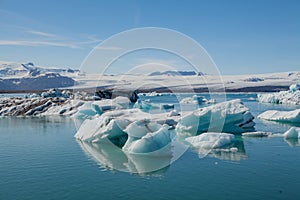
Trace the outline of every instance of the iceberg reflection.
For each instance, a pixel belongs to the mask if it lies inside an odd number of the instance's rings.
[[[241,137],[240,139],[236,139],[232,145],[228,146],[225,148],[210,149],[202,148],[193,148],[194,151],[198,153],[199,157],[200,158],[207,157],[205,156],[216,158],[221,160],[238,161],[242,160],[246,160],[248,157],[245,150],[244,143]]]
[[[300,139],[298,138],[285,138],[284,141],[287,142],[288,145],[292,147],[299,146],[300,146]]]
[[[88,156],[92,158],[104,168],[111,170],[117,170],[125,172],[134,173],[141,175],[150,174],[154,174],[156,175],[165,172],[168,167],[172,161],[172,154],[171,147],[169,147],[169,154],[164,153],[162,156],[153,156],[146,154],[129,154],[125,153],[119,148],[109,141],[102,141],[98,143],[93,143],[85,142],[78,140],[77,141],[82,149]]]

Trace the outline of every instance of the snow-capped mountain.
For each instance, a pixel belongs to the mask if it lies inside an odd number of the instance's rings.
[[[79,73],[79,70],[75,70],[68,68],[69,69],[63,68],[48,68],[44,67],[36,66],[31,62],[26,63],[6,62],[0,62],[0,78],[19,78],[27,76],[37,76],[41,74],[50,73],[58,73],[62,75],[65,75]]]
[[[50,88],[63,87],[73,86],[75,82],[70,76],[71,74],[74,75],[79,72],[78,70],[55,68],[47,68],[36,66],[31,62],[23,64],[24,63],[6,62],[0,62],[0,91],[23,90],[42,90]]]
[[[48,68],[36,66],[32,63],[26,63],[0,62],[0,91],[23,90],[43,90],[51,88],[59,88],[64,87],[80,89],[97,87],[118,88],[122,90],[129,90],[138,89],[144,91],[168,92],[170,89],[174,92],[188,92],[195,91],[199,92],[220,91],[224,88],[230,92],[270,92],[274,91],[287,90],[290,85],[296,83],[300,83],[300,71],[288,72],[281,72],[264,74],[224,75],[221,76],[198,73],[191,71],[172,71],[154,72],[150,74],[129,74],[105,75],[85,73],[78,70],[55,68]]]

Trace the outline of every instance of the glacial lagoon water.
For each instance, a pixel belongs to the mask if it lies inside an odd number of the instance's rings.
[[[144,174],[135,174],[111,170],[112,166],[124,163],[127,158],[111,150],[107,146],[85,144],[74,139],[76,127],[72,119],[68,117],[19,118],[0,118],[0,200],[50,199],[169,199],[300,199],[299,190],[300,186],[299,176],[300,172],[300,145],[298,140],[291,140],[287,141],[282,138],[245,138],[239,137],[239,154],[227,153],[217,153],[199,157],[197,153],[190,149],[183,154],[180,158],[169,166],[156,172]],[[240,98],[255,116],[268,109],[288,110],[300,108],[295,106],[264,104],[260,104],[253,100],[257,94],[228,94],[227,99]],[[283,133],[292,126],[300,126],[263,121],[256,118],[256,129],[260,131],[269,131],[275,133]],[[172,98],[167,96],[157,97],[158,96],[142,98],[150,98],[152,102],[173,102]],[[144,163],[135,163],[140,167]]]

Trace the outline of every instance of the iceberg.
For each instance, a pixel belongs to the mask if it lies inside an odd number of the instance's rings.
[[[292,84],[291,86],[290,84],[289,91],[291,92],[295,92],[300,90],[300,85],[298,84]]]
[[[161,110],[167,110],[174,109],[174,104],[161,104],[160,107]]]
[[[186,138],[185,141],[189,143],[198,154],[199,158],[202,158],[207,156],[219,159],[224,160],[238,161],[247,159],[247,154],[246,156],[243,140],[239,139],[236,138],[235,135],[226,133],[220,133],[209,132],[198,135]]]
[[[179,116],[168,117],[168,113],[152,114],[146,113],[138,109],[128,109],[124,110],[118,110],[108,111],[102,114],[101,116],[97,115],[90,119],[86,119],[80,127],[74,137],[80,140],[90,142],[97,142],[108,139],[112,142],[119,146],[123,146],[125,142],[129,142],[130,139],[140,139],[140,143],[147,141],[151,141],[150,136],[154,136],[153,142],[157,142],[155,138],[161,137],[160,136],[165,134],[166,127],[174,127]],[[146,137],[147,133],[149,135]],[[162,125],[166,124],[166,126]],[[141,137],[146,136],[143,138]]]
[[[233,134],[223,133],[204,133],[200,135],[187,138],[186,137],[186,141],[192,145],[194,151],[195,150],[198,154],[199,158],[202,158],[207,156],[219,159],[224,160],[238,161],[247,159],[247,155],[246,155],[243,141],[239,139],[236,139],[234,135]]]
[[[300,139],[300,128],[296,127],[292,127],[287,131],[283,134],[283,135],[285,139]]]
[[[162,125],[152,122],[148,120],[143,120],[141,121],[137,121],[130,124],[125,130],[128,135],[128,139],[122,149],[126,152],[130,153],[139,154],[157,154],[162,155],[167,146],[171,143],[171,138],[169,130],[170,127],[166,124]]]
[[[176,109],[172,110],[171,110],[168,115],[168,117],[177,116],[181,115],[180,114]]]
[[[203,133],[197,136],[187,137],[185,140],[195,148],[212,149],[223,148],[221,147],[227,146],[233,143],[235,139],[235,136],[232,134],[227,133],[223,133],[207,132],[208,133]]]
[[[181,135],[195,136],[200,133],[207,132],[219,132],[221,131],[231,133],[240,133],[249,131],[253,130],[255,124],[253,121],[254,118],[247,107],[245,107],[239,99],[220,103],[206,107],[197,109],[197,110],[187,114],[182,117],[178,122],[176,126],[176,131]]]
[[[255,132],[248,132],[242,133],[242,136],[247,137],[267,137],[273,134],[274,133],[269,132],[257,131]]]
[[[130,121],[123,119],[115,119],[109,116],[102,115],[102,116],[92,119],[86,119],[82,124],[78,130],[74,137],[81,140],[81,141],[90,142],[97,142],[109,139],[112,142],[118,146],[120,146],[124,145],[124,144],[127,139],[127,134],[123,131],[130,123]]]
[[[159,104],[152,103],[148,101],[144,101],[138,100],[134,105],[133,107],[136,108],[138,108],[142,110],[143,111],[147,112],[153,109],[159,109],[161,108]]]
[[[258,94],[257,98],[259,102],[264,103],[284,104],[300,105],[300,85],[298,84],[292,84],[289,88],[289,90],[287,91],[283,91],[275,93],[259,94]]]
[[[283,135],[285,141],[291,146],[299,146],[300,144],[300,128],[298,127],[291,127],[290,129],[286,131]]]
[[[258,118],[267,120],[272,121],[282,122],[295,123],[300,123],[300,109],[295,109],[297,110],[289,111],[285,111],[269,110],[264,112],[258,116]]]
[[[216,100],[215,99],[207,100],[205,97],[201,96],[193,95],[192,97],[188,97],[184,98],[179,102],[182,104],[211,104],[216,103]]]

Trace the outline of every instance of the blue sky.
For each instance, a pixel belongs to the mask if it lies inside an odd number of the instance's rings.
[[[168,0],[136,1],[66,1],[0,0],[0,61],[16,61],[21,62],[32,61],[38,65],[47,66],[67,67],[78,68],[90,51],[100,42],[115,34],[129,29],[143,27],[160,27],[172,29],[183,33],[194,39],[204,47],[214,60],[222,74],[240,74],[274,72],[299,70],[300,62],[300,1],[282,0],[234,0],[221,1],[223,0],[185,1],[179,2]],[[156,54],[146,56],[142,59],[156,59]],[[158,59],[174,59],[171,57],[161,58]]]

